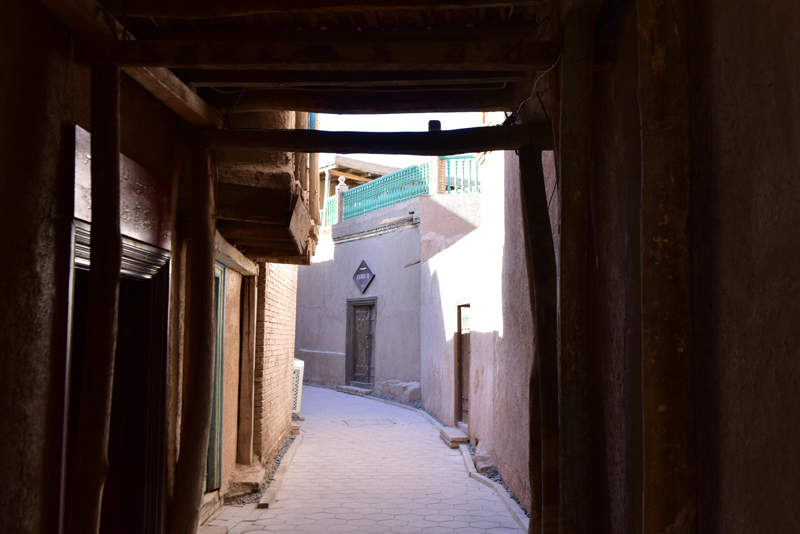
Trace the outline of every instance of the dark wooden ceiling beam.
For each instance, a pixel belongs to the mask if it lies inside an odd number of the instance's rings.
[[[512,111],[515,106],[515,92],[512,86],[488,90],[473,89],[453,90],[446,88],[439,90],[425,90],[405,92],[322,91],[284,89],[255,91],[249,96],[246,92],[236,105],[237,94],[227,94],[207,95],[221,110],[239,113],[246,112],[277,111],[301,111],[319,113],[375,114],[400,113],[422,113],[488,111]]]
[[[523,73],[519,71],[469,71],[456,73],[431,71],[403,71],[399,77],[397,71],[307,71],[291,70],[287,71],[259,70],[174,69],[172,72],[185,82],[196,87],[279,88],[317,86],[360,87],[451,85],[514,83],[523,81]]]
[[[347,0],[342,2],[335,0],[299,0],[289,3],[283,0],[174,0],[167,2],[163,0],[106,0],[105,6],[109,11],[117,16],[167,18],[208,18],[241,16],[271,13],[282,13],[300,10],[314,10],[322,12],[344,12],[374,10],[390,10],[451,9],[506,6],[524,6],[540,4],[542,0],[452,0],[448,1],[434,0]]]
[[[392,41],[388,39],[371,43],[338,41],[305,43],[301,42],[271,43],[248,42],[170,41],[119,41],[107,51],[93,47],[83,47],[77,57],[84,61],[108,59],[123,67],[162,67],[171,68],[186,67],[219,69],[340,70],[543,70],[550,68],[560,55],[559,43],[549,41],[497,42],[444,40],[423,42]]]
[[[139,68],[133,67],[122,69],[149,92],[193,126],[220,128],[224,124],[221,115],[192,91],[179,79],[167,69],[159,68]],[[109,43],[123,38],[124,32],[122,25],[117,21],[103,12],[101,7],[93,0],[42,0],[43,4],[73,33],[77,40]],[[133,39],[129,32],[126,38]]]
[[[416,155],[450,155],[498,150],[514,150],[529,144],[540,149],[552,149],[553,139],[550,123],[524,125],[484,127],[435,132],[334,132],[311,130],[209,130],[200,133],[202,142],[219,149],[256,149],[292,152],[399,154]]]

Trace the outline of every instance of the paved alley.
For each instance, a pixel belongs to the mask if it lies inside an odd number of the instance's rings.
[[[215,513],[206,524],[228,527],[230,533],[258,531],[273,532],[355,532],[411,534],[518,534],[522,532],[500,499],[489,487],[468,477],[459,449],[449,449],[439,437],[439,431],[424,417],[415,411],[326,389],[306,386],[303,391],[301,433],[303,441],[289,467],[275,502],[269,509],[257,509],[255,504],[240,506],[225,506]]]

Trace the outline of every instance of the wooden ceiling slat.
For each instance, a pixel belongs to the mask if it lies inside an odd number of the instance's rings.
[[[264,111],[301,111],[321,113],[346,113],[357,114],[458,112],[481,111],[513,111],[516,103],[513,85],[500,90],[459,90],[423,91],[392,93],[345,91],[300,91],[295,89],[265,91],[244,102],[240,101],[235,108],[236,113]],[[232,99],[222,98],[211,102],[218,102],[218,106],[225,109],[233,109],[232,105],[226,108],[222,102],[228,102]],[[218,95],[223,97],[232,96],[234,101],[237,95]]]
[[[341,87],[378,87],[431,86],[512,83],[522,82],[524,75],[522,71],[467,71],[451,72],[429,71],[361,71],[239,70],[189,69],[174,69],[173,73],[186,82],[198,87],[225,87],[274,88],[334,86]]]
[[[388,10],[407,9],[445,10],[484,7],[511,6],[524,6],[541,3],[542,0],[449,0],[445,1],[429,0],[348,0],[343,2],[336,0],[296,0],[290,3],[283,0],[173,0],[168,2],[163,0],[106,0],[103,5],[113,14],[120,17],[125,13],[128,17],[185,18],[208,18],[231,17],[267,13],[281,13],[291,9],[296,10],[307,10],[312,9],[320,11],[337,12],[357,11],[369,9],[384,9]]]
[[[84,61],[96,60],[105,55],[122,67],[182,67],[232,69],[306,69],[339,70],[343,69],[398,70],[541,70],[549,68],[559,56],[559,44],[548,41],[524,41],[519,43],[467,41],[440,41],[418,42],[391,41],[387,40],[371,43],[334,41],[325,44],[298,42],[272,43],[187,41],[124,41],[115,43],[107,52],[94,47],[82,47],[76,57]]]

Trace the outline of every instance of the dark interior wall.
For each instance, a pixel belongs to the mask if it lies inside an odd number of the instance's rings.
[[[641,356],[639,270],[639,208],[641,176],[640,165],[639,113],[637,96],[638,76],[638,48],[635,4],[629,1],[618,26],[613,33],[615,55],[612,70],[594,75],[593,154],[591,198],[591,230],[589,258],[590,318],[590,339],[592,415],[593,484],[595,502],[598,506],[597,532],[632,533],[641,532],[641,409]]]
[[[58,292],[56,254],[59,243],[57,220],[65,195],[58,195],[58,170],[63,128],[70,120],[89,130],[89,70],[70,61],[71,41],[68,31],[38,2],[6,1],[0,27],[0,130],[0,241],[6,259],[0,283],[0,344],[0,436],[0,471],[5,475],[0,493],[0,532],[34,533],[55,532],[59,499],[59,476],[64,373],[63,330],[57,326],[66,296]],[[155,173],[169,180],[173,141],[180,136],[181,121],[123,74],[121,100],[122,152]]]
[[[691,2],[690,30],[694,161],[694,269],[699,487],[699,531],[705,533],[800,532],[800,356],[800,268],[800,232],[800,59],[799,50],[800,4],[783,0],[768,5],[740,0]]]
[[[69,35],[38,2],[6,2],[0,28],[0,124],[0,219],[2,247],[5,259],[0,285],[1,304],[0,310],[0,411],[0,472],[5,474],[0,496],[0,531],[24,533],[55,532],[58,517],[60,449],[60,421],[63,404],[63,355],[51,359],[51,344],[57,344],[62,331],[55,327],[58,316],[57,298],[65,298],[55,291],[57,176],[62,124],[71,119],[88,124],[88,70],[72,67],[67,58],[70,48]]]

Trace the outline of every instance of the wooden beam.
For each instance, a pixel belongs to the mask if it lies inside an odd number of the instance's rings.
[[[110,11],[118,16],[166,18],[201,18],[232,17],[270,13],[287,13],[293,11],[313,10],[320,12],[340,12],[363,11],[377,24],[374,11],[437,9],[451,9],[512,6],[524,6],[541,4],[543,0],[456,0],[450,1],[432,0],[348,0],[344,2],[333,0],[304,0],[289,4],[281,0],[178,0],[167,2],[160,0],[109,0],[105,4]]]
[[[194,126],[201,127],[221,128],[224,123],[218,111],[205,102],[167,69],[153,68],[123,68],[124,71],[169,108]],[[124,32],[121,24],[112,17],[108,16],[94,0],[41,0],[54,15],[73,32],[79,40],[110,43],[122,39]],[[128,32],[127,39],[135,39]]]
[[[93,64],[91,83],[92,140],[91,147],[91,185],[92,215],[90,265],[88,284],[86,346],[84,351],[78,413],[75,432],[76,442],[68,485],[65,530],[66,534],[97,533],[100,527],[100,516],[104,485],[108,470],[108,446],[118,323],[118,307],[122,246],[120,230],[120,138],[119,119],[120,72],[117,66],[109,63]]]
[[[689,534],[697,532],[698,487],[697,482],[695,386],[693,339],[693,301],[691,199],[692,184],[691,159],[692,150],[688,29],[689,3],[685,0],[637,0],[639,82],[638,91],[641,131],[641,203],[640,214],[643,454],[643,534],[678,532]]]
[[[123,70],[159,100],[193,126],[201,128],[222,128],[224,123],[222,116],[216,109],[207,103],[167,69],[161,68],[127,68]]]
[[[549,212],[548,199],[542,164],[542,150],[526,145],[519,150],[520,187],[530,303],[533,314],[534,351],[529,388],[530,459],[531,513],[531,532],[546,534],[557,534],[559,526],[559,497],[558,372],[558,298],[557,291],[558,277],[553,236]]]
[[[561,228],[559,258],[559,310],[560,446],[560,531],[573,534],[590,534],[597,518],[592,517],[592,482],[590,478],[590,461],[591,453],[588,385],[589,387],[588,290],[589,201],[592,149],[592,41],[594,16],[584,9],[572,13],[564,25],[564,53],[561,61],[562,73],[560,163],[559,212]]]
[[[329,41],[323,42],[237,42],[215,41],[117,41],[107,58],[123,67],[162,67],[171,68],[186,67],[220,69],[381,70],[544,70],[553,65],[560,53],[560,45],[551,41],[514,41],[449,40],[411,41],[401,40],[390,33],[383,39],[370,42]],[[78,49],[77,57],[85,61],[100,59],[105,51],[96,47],[85,46]]]
[[[355,181],[364,182],[370,182],[377,178],[371,178],[357,175],[338,170],[339,169],[330,169],[331,174],[337,176],[344,176],[344,177]]]
[[[441,85],[496,84],[521,82],[523,78],[521,71],[469,71],[456,73],[429,71],[404,71],[400,73],[396,71],[346,71],[250,70],[178,69],[171,71],[187,83],[197,87],[279,88],[332,86],[341,87],[390,87]]]
[[[528,125],[481,127],[437,132],[337,132],[306,130],[209,130],[201,133],[204,142],[213,147],[227,149],[259,149],[275,151],[296,152],[359,153],[424,155],[449,155],[496,150],[516,150],[530,141],[540,149],[553,149],[552,131],[549,124],[533,124]]]
[[[243,276],[242,281],[240,352],[239,398],[237,448],[237,464],[250,465],[253,460],[254,410],[255,388],[256,332],[257,302],[257,284],[258,276]]]
[[[167,531],[172,534],[195,533],[198,527],[208,449],[213,396],[215,343],[214,254],[215,221],[214,216],[214,197],[215,167],[211,159],[213,155],[207,147],[193,146],[192,151],[191,221],[189,252],[188,292],[190,296],[186,332],[184,364],[184,409],[181,425],[180,453],[175,472],[175,486]]]
[[[244,112],[275,111],[302,111],[323,113],[374,114],[397,113],[495,111],[512,111],[515,106],[513,86],[488,90],[467,88],[452,89],[448,87],[435,90],[391,91],[325,90],[320,91],[283,89],[260,91],[243,94],[237,105],[236,100],[239,94],[209,95],[220,109],[227,109],[237,113]]]

